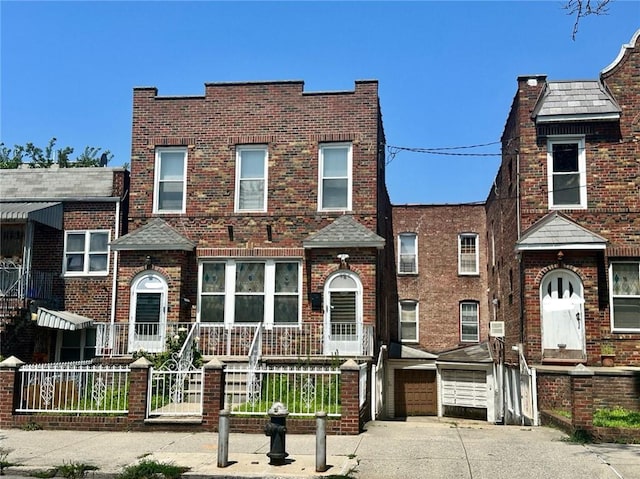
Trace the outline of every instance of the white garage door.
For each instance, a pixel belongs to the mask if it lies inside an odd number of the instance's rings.
[[[442,397],[443,405],[448,406],[452,406],[482,408],[487,408],[487,396],[488,390],[486,382],[486,371],[441,369]]]

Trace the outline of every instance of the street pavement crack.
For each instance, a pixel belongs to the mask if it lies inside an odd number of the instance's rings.
[[[460,433],[460,429],[456,426],[456,431],[465,455],[465,460],[468,468],[469,474],[469,479],[473,479],[473,475],[467,451],[464,442]]]

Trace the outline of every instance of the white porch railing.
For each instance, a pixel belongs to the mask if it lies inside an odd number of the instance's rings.
[[[322,323],[307,323],[300,325],[275,326],[268,328],[261,324],[226,325],[214,323],[168,323],[163,330],[157,323],[137,323],[133,329],[129,323],[95,323],[97,331],[96,355],[112,357],[125,356],[142,349],[152,352],[161,352],[167,347],[163,338],[172,337],[184,328],[195,328],[193,333],[198,349],[203,356],[213,356],[248,357],[258,329],[262,329],[259,356],[264,357],[318,357],[335,355],[342,356],[373,356],[373,326],[363,325],[333,323],[327,332]],[[142,337],[152,349],[143,348]]]
[[[124,414],[128,412],[128,379],[130,370],[128,366],[97,365],[84,362],[38,364],[22,365],[19,370],[23,386],[20,392],[20,403],[17,412],[52,412],[75,413],[120,413]]]

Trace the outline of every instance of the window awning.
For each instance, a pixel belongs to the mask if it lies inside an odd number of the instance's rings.
[[[93,326],[93,319],[89,318],[67,311],[54,311],[39,307],[37,314],[37,325],[39,326],[65,330],[78,330]]]
[[[62,230],[63,208],[62,203],[58,202],[2,202],[0,205],[0,220],[5,221],[35,221],[59,230]]]

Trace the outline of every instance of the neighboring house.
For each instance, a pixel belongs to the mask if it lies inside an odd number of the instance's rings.
[[[376,339],[389,333],[388,318],[394,304],[385,298],[393,289],[393,276],[381,274],[393,266],[385,258],[385,238],[390,230],[390,206],[384,182],[384,137],[376,81],[356,81],[354,91],[328,92],[305,92],[301,81],[206,84],[204,96],[159,96],[156,88],[134,88],[129,233],[110,242],[110,248],[120,256],[115,317],[97,350],[104,355],[128,355],[140,350],[155,352],[164,350],[167,337],[180,329],[196,338],[201,353],[245,360],[249,354],[282,359],[348,357],[371,359],[376,351]],[[392,287],[382,287],[385,279]]]
[[[126,198],[130,174],[122,168],[51,168],[43,169],[22,168],[2,171],[0,178],[0,315],[5,330],[2,355],[14,354],[26,361],[64,361],[90,359],[95,355],[96,332],[93,321],[109,322],[113,309],[112,291],[118,259],[109,249],[109,243],[126,231]]]
[[[502,136],[503,158],[494,185],[487,199],[487,226],[491,252],[489,266],[489,296],[497,299],[493,314],[506,325],[505,352],[507,362],[516,362],[518,345],[529,364],[564,366],[566,371],[580,363],[592,367],[600,366],[602,349],[614,349],[617,365],[640,366],[640,210],[638,163],[640,156],[640,48],[638,31],[613,62],[601,72],[599,80],[552,81],[541,75],[518,77],[518,88]]]
[[[430,415],[468,412],[493,420],[493,361],[487,345],[489,318],[487,297],[485,208],[484,203],[446,205],[393,205],[393,223],[396,247],[398,310],[398,329],[389,348],[386,387],[387,414],[392,417],[412,415]]]

